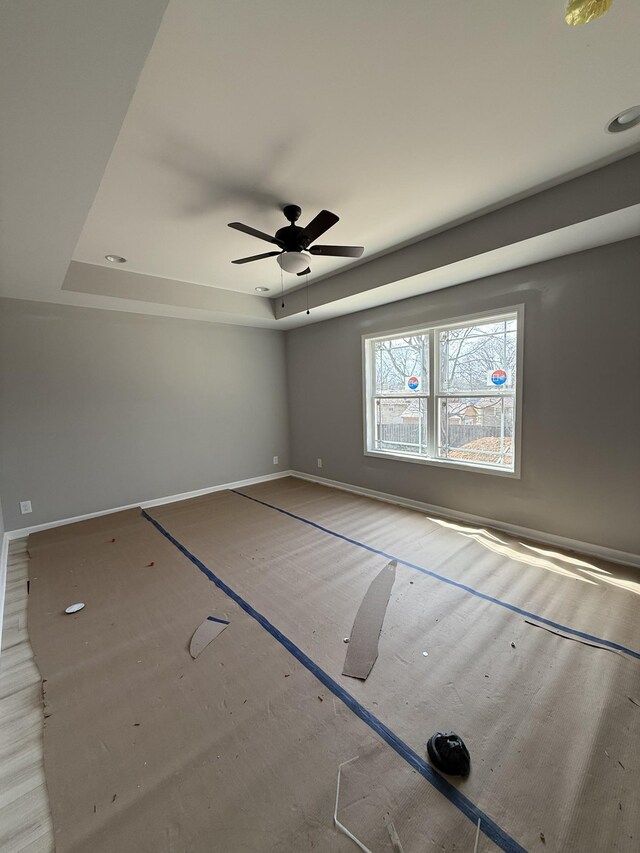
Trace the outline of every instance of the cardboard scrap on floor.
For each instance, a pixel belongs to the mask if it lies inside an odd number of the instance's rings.
[[[391,561],[375,578],[366,593],[358,610],[353,627],[343,669],[343,675],[365,680],[368,676],[378,656],[378,643],[389,599],[395,578],[396,561]]]
[[[208,616],[197,628],[192,637],[189,650],[192,658],[196,659],[204,649],[208,645],[230,624],[229,621],[218,617]]]

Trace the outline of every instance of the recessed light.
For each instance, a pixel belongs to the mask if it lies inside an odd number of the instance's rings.
[[[621,112],[614,117],[608,124],[606,128],[608,132],[613,133],[622,132],[640,124],[640,105],[636,105]]]
[[[121,264],[126,263],[127,259],[121,256],[116,255],[112,254],[105,255],[106,260],[112,263],[116,263]]]
[[[259,287],[255,287],[255,291],[261,293],[265,292],[269,292],[269,288],[261,286],[257,286]]]

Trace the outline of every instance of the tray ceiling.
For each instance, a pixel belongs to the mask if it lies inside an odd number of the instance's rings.
[[[186,298],[203,318],[281,327],[268,300],[281,289],[280,270],[273,258],[242,266],[231,265],[232,259],[269,250],[268,245],[226,227],[237,219],[269,233],[286,224],[279,207],[288,201],[301,205],[303,224],[325,207],[342,217],[322,242],[365,245],[362,260],[313,258],[310,286],[371,262],[392,251],[625,156],[640,149],[640,128],[614,135],[605,133],[605,125],[615,113],[640,102],[639,5],[631,0],[617,0],[606,17],[576,29],[564,24],[562,0],[542,0],[527,4],[501,0],[480,3],[367,0],[311,4],[282,0],[234,0],[233,4],[203,0],[170,0],[158,28],[160,3],[142,4],[135,17],[141,34],[131,49],[130,63],[119,70],[112,56],[97,55],[105,70],[90,102],[91,131],[111,156],[93,159],[81,207],[85,209],[66,263],[73,260],[64,290],[58,277],[30,288],[38,297],[113,307],[160,311],[184,316]],[[77,30],[49,49],[81,52],[71,87],[87,98],[84,64],[91,59],[90,40],[100,40],[99,13],[84,12],[87,42],[79,46]],[[103,115],[99,100],[120,87],[128,108]],[[90,154],[76,138],[68,153],[81,171]],[[145,281],[166,280],[160,301],[146,298]],[[61,211],[75,203],[73,186],[54,199]],[[128,263],[117,270],[104,259],[110,253],[124,256]],[[267,287],[267,312],[255,290],[258,286]],[[299,287],[301,280],[285,274],[285,288]],[[16,295],[15,288],[3,280],[1,293]],[[71,23],[76,4],[62,3]],[[77,134],[86,133],[81,116],[75,116]],[[43,127],[61,119],[42,113]],[[55,87],[41,68],[41,85]],[[23,39],[33,25],[20,20]],[[87,281],[86,303],[81,300],[83,274]],[[121,3],[124,20],[134,14]]]

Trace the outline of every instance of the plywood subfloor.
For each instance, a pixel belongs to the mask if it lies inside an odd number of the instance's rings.
[[[0,671],[0,849],[6,853],[50,853],[54,850],[53,833],[44,774],[42,738],[43,730],[43,713],[41,679],[34,660],[27,632],[27,592],[28,558],[25,539],[10,543],[8,560]]]
[[[224,492],[148,511],[156,521],[409,746],[421,755],[432,731],[455,729],[466,739],[472,754],[472,774],[452,786],[505,830],[515,850],[625,853],[639,849],[640,662],[623,649],[638,650],[638,574],[556,553],[542,554],[524,543],[294,479],[252,486],[245,494]],[[37,535],[30,539],[34,582],[30,599],[30,631],[47,688],[46,762],[58,851],[271,851],[349,851],[353,845],[331,823],[338,763],[359,756],[345,771],[341,818],[374,851],[391,849],[383,818],[392,816],[406,852],[473,850],[474,826],[457,807],[402,759],[256,621],[135,510]],[[380,640],[380,656],[364,684],[341,676],[347,637],[365,589],[391,556],[401,561]],[[585,646],[529,624],[512,606],[617,645],[623,650]],[[192,631],[213,611],[232,623],[194,662],[187,652]],[[61,615],[65,604],[84,599],[88,608],[71,618]],[[479,851],[499,848],[484,834]]]

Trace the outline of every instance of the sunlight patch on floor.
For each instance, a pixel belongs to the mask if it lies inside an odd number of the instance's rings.
[[[555,551],[519,542],[518,546],[537,555],[523,553],[515,547],[515,542],[501,538],[489,530],[455,523],[441,518],[426,516],[429,520],[442,527],[453,530],[461,535],[474,540],[489,550],[524,564],[540,568],[593,585],[604,583],[640,595],[640,582],[633,580],[615,577],[610,571],[601,568],[585,560]],[[568,564],[576,567],[576,572],[559,565],[558,563]]]
[[[524,564],[544,569],[551,572],[589,584],[596,585],[595,581],[590,580],[575,572],[557,565],[549,560],[535,556],[521,553],[510,543],[501,539],[494,534],[483,528],[472,528],[432,517],[428,517],[432,522],[453,530],[461,535],[474,540],[489,550],[508,558]]]

